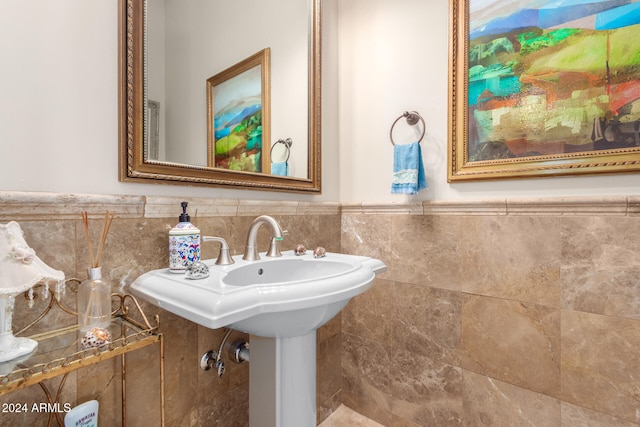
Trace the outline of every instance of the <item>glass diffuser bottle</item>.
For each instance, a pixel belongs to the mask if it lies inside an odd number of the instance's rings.
[[[97,327],[104,328],[108,328],[111,320],[111,287],[109,283],[102,279],[101,267],[97,267],[88,269],[88,278],[79,285],[77,296],[78,322],[78,327],[81,332],[85,333]]]

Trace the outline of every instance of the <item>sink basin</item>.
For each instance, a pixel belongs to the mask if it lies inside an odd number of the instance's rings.
[[[164,269],[144,273],[130,287],[132,293],[166,310],[209,328],[227,327],[249,333],[251,348],[249,382],[250,427],[316,427],[316,330],[332,318],[355,296],[370,288],[377,274],[386,271],[386,266],[381,261],[367,257],[330,253],[322,258],[315,258],[310,254],[298,256],[289,250],[280,257],[267,257],[262,253],[260,260],[246,261],[240,256],[233,257],[234,264],[222,266],[215,264],[215,260],[204,261],[210,271],[210,277],[198,280],[192,280]]]
[[[376,274],[386,271],[386,266],[381,261],[368,257],[331,253],[322,258],[315,258],[310,254],[297,256],[291,251],[285,251],[282,257],[270,258],[262,255],[259,261],[245,261],[239,256],[233,257],[235,263],[227,266],[215,266],[215,260],[203,261],[210,268],[210,277],[198,280],[191,280],[164,269],[148,272],[139,277],[131,286],[132,293],[168,311],[209,328],[228,327],[257,336],[277,338],[302,336],[320,327],[336,315],[352,297],[366,291],[372,284]]]
[[[277,286],[310,281],[341,275],[348,272],[355,267],[350,263],[332,260],[295,257],[267,259],[257,263],[253,262],[238,267],[228,272],[222,280],[223,284],[232,286],[261,285]]]

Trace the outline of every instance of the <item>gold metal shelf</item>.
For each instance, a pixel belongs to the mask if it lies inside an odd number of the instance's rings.
[[[23,360],[14,360],[6,362],[0,364],[0,395],[35,384],[50,378],[138,349],[160,341],[161,336],[152,329],[141,329],[121,317],[114,317],[109,328],[112,338],[111,342],[102,346],[88,349],[82,349],[80,342],[81,337],[76,326],[66,328],[30,337],[38,342],[38,348]]]
[[[123,394],[122,398],[123,412],[123,426],[126,425],[126,406],[124,396],[126,372],[124,354],[158,343],[160,347],[160,379],[161,419],[164,426],[164,347],[163,336],[159,331],[159,318],[155,315],[153,326],[148,320],[136,299],[130,295],[112,294],[112,300],[119,303],[113,313],[109,330],[111,337],[110,342],[97,347],[83,348],[81,342],[83,336],[75,325],[29,336],[38,342],[38,346],[31,354],[6,362],[0,363],[0,396],[38,383],[46,394],[49,401],[53,403],[51,395],[43,381],[67,374],[78,369],[116,357],[121,356]],[[24,332],[39,322],[56,306],[71,315],[76,316],[76,312],[64,306],[59,295],[44,291],[45,298],[50,298],[42,314],[34,321],[15,334],[25,336]],[[78,279],[68,279],[66,285],[79,283]],[[25,298],[33,298],[33,292],[25,294]],[[58,415],[58,424],[62,425]],[[75,292],[73,284],[70,289]],[[50,416],[49,425],[53,422]],[[64,379],[60,387],[64,386]]]

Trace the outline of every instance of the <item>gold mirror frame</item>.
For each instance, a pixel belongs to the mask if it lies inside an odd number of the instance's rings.
[[[119,0],[119,177],[121,181],[127,182],[230,187],[244,189],[306,193],[311,192],[321,193],[321,6],[322,0],[311,0],[309,73],[308,82],[308,155],[307,178],[285,177],[273,175],[228,170],[208,167],[185,165],[144,159],[144,88],[145,84],[144,65],[144,26],[145,0]]]

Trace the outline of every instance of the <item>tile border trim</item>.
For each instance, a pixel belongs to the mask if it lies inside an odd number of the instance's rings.
[[[336,202],[312,202],[200,198],[189,198],[154,196],[138,196],[54,193],[40,192],[0,191],[0,221],[21,220],[80,220],[80,212],[87,211],[90,217],[103,217],[107,209],[119,218],[173,218],[180,214],[180,202],[185,201],[189,202],[189,212],[192,218],[271,215],[340,215],[340,204]]]
[[[34,220],[79,219],[80,211],[88,211],[90,216],[102,217],[107,209],[120,218],[174,218],[182,200],[189,202],[191,217],[214,217],[255,216],[264,214],[277,215],[475,215],[498,216],[502,215],[591,216],[640,216],[640,196],[564,197],[443,201],[428,201],[409,203],[351,203],[292,201],[170,197],[78,194],[10,191],[0,191],[0,221],[19,220]]]
[[[454,201],[423,201],[420,207],[415,204],[346,204],[342,205],[342,213],[346,215],[373,214],[404,214],[408,213],[422,215],[483,215],[487,216],[516,215],[543,216],[640,216],[640,196],[596,196],[592,197],[561,197],[506,199],[466,200]]]

